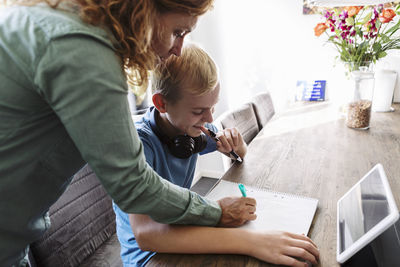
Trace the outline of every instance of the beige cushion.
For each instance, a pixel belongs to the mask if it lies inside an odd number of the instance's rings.
[[[270,93],[266,92],[267,93],[262,93],[257,95],[252,99],[252,103],[255,113],[256,116],[259,129],[260,130],[264,127],[273,116],[275,112],[273,104]]]
[[[223,114],[219,120],[223,129],[236,127],[242,136],[247,145],[249,144],[258,133],[259,131],[257,120],[251,103],[247,103],[236,109]]]

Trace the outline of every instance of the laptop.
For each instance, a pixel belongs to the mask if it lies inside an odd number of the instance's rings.
[[[189,189],[194,192],[195,192],[204,197],[205,196],[209,193],[214,186],[218,183],[220,179],[211,177],[202,177]]]
[[[400,231],[399,212],[395,202],[385,173],[381,164],[377,164],[341,198],[337,201],[337,261],[343,266],[349,267],[353,266],[360,267],[389,267],[400,266]]]

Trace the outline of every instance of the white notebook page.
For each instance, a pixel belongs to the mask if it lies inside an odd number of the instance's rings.
[[[317,207],[318,201],[317,199],[283,193],[260,189],[252,187],[246,186],[247,196],[256,199],[257,203],[256,211],[257,217],[256,221],[251,221],[240,227],[244,228],[262,230],[278,230],[307,235],[310,227]],[[217,200],[229,196],[241,196],[241,194],[237,183],[221,180],[209,193],[206,197],[213,200]]]

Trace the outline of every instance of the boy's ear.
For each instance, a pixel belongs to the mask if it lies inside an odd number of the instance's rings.
[[[166,108],[167,104],[165,100],[164,96],[159,93],[155,93],[154,95],[153,93],[152,100],[155,107],[160,113],[164,113],[166,112]]]

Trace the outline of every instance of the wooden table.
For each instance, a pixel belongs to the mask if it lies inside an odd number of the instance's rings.
[[[400,105],[394,105],[396,112],[384,113],[372,113],[370,130],[363,131],[347,128],[337,109],[328,103],[313,104],[277,116],[270,122],[263,129],[248,147],[248,153],[243,164],[235,164],[224,174],[223,179],[263,188],[307,196],[319,199],[318,207],[309,234],[320,249],[320,266],[330,267],[339,266],[336,261],[336,203],[339,198],[377,163],[381,163],[385,169],[396,203],[400,208]],[[188,255],[158,254],[150,261],[149,266],[274,266],[251,257],[239,255]]]

